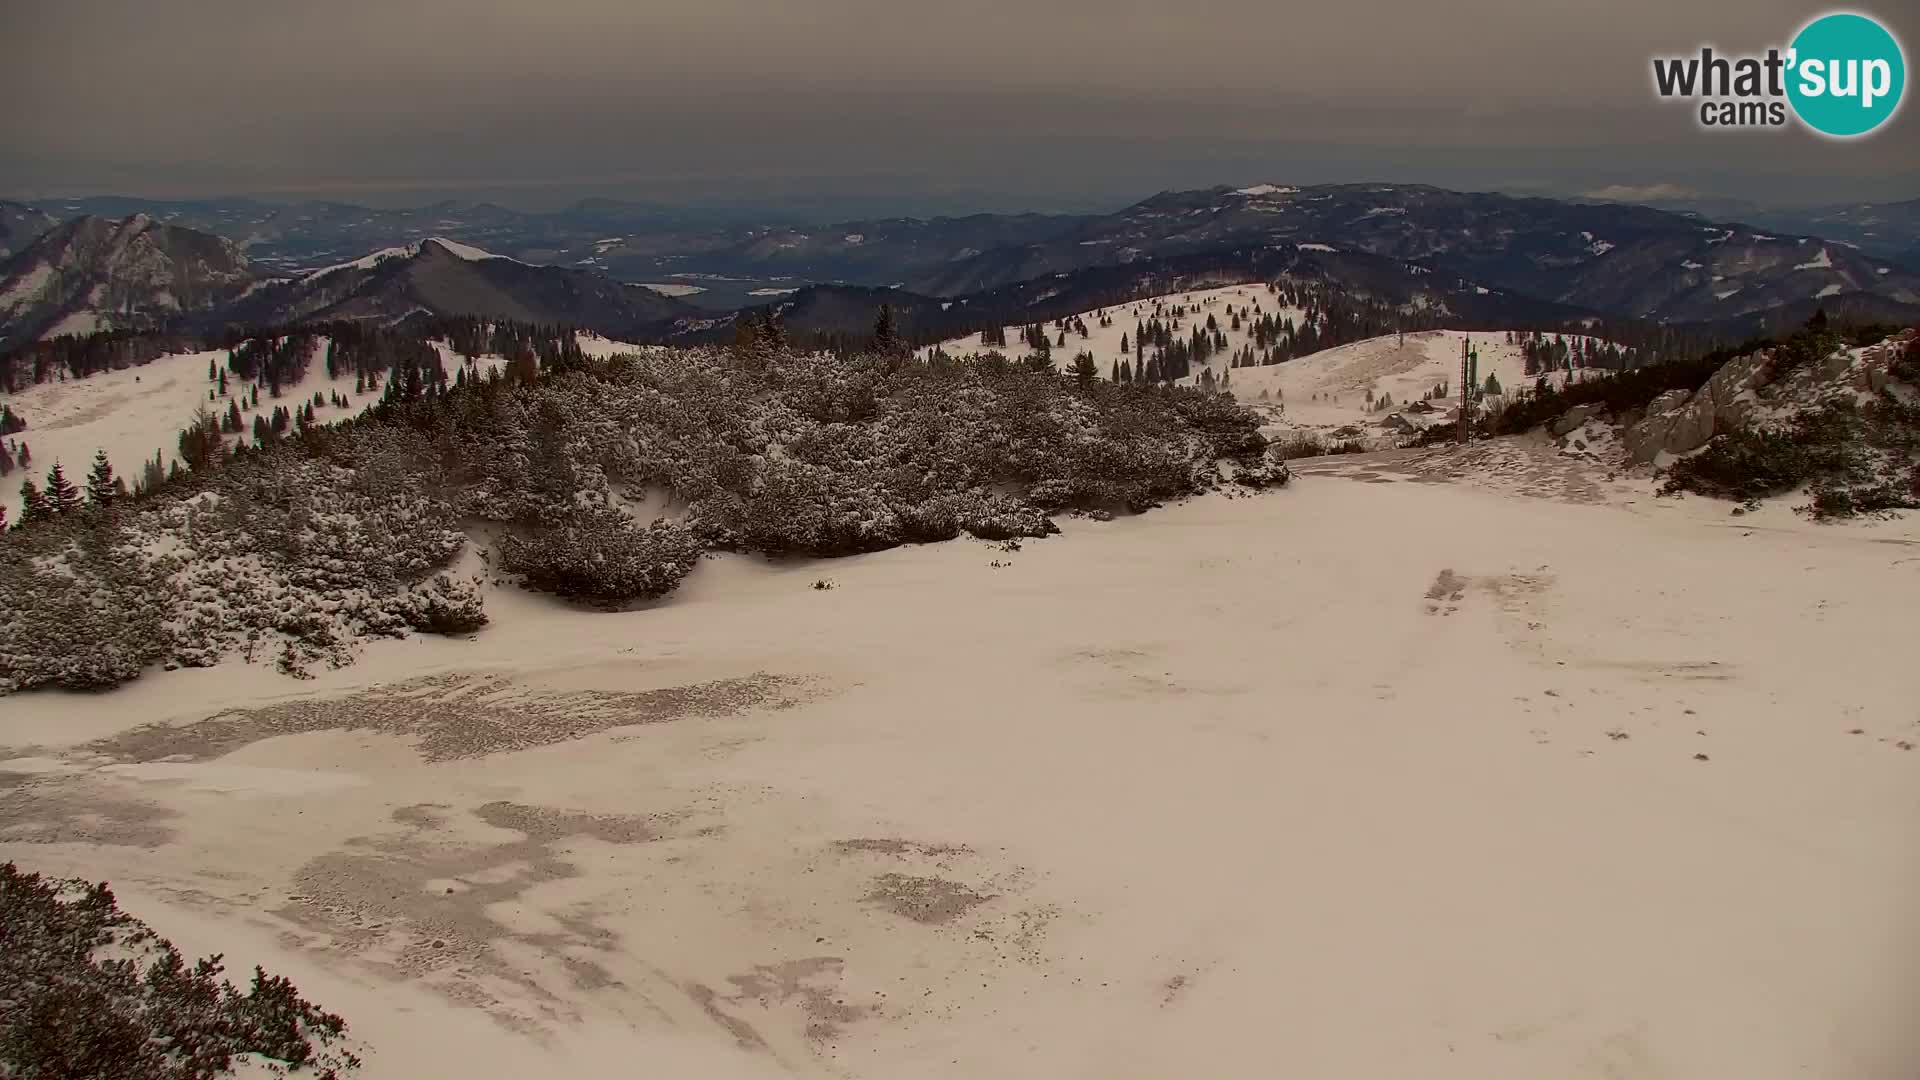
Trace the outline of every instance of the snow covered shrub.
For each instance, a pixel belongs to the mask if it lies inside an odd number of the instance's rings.
[[[903,355],[839,358],[766,347],[745,365],[716,350],[660,350],[612,364],[584,360],[527,380],[472,380],[457,389],[390,401],[363,416],[206,465],[113,516],[128,538],[112,559],[58,557],[60,526],[33,526],[0,560],[0,687],[111,684],[154,662],[203,665],[235,652],[262,663],[289,656],[289,669],[349,662],[356,639],[420,632],[462,634],[486,625],[479,589],[444,577],[473,519],[501,524],[501,566],[531,587],[605,606],[666,594],[713,548],[832,557],[969,534],[993,540],[1050,535],[1053,512],[1137,510],[1219,486],[1223,458],[1241,483],[1275,483],[1255,416],[1221,395],[1070,379],[1048,369],[987,359],[915,363]]]
[[[903,539],[901,525],[884,492],[851,471],[784,458],[767,461],[755,489],[745,496],[736,526],[745,547],[769,553],[797,553],[821,556],[847,555],[897,546]]]
[[[1861,406],[1846,398],[1829,399],[1817,407],[1798,410],[1773,425],[1738,428],[1716,436],[1700,453],[1674,462],[1661,488],[1663,494],[1686,492],[1748,502],[1808,486],[1811,498],[1805,510],[1820,519],[1899,509],[1920,509],[1920,409],[1886,390]]]
[[[1914,386],[1920,386],[1920,337],[1914,337],[1905,347],[1899,356],[1890,365],[1889,372],[1892,377]]]
[[[1286,485],[1291,481],[1292,473],[1282,460],[1263,458],[1253,463],[1240,465],[1234,475],[1234,482],[1246,487],[1259,489]]]
[[[552,526],[532,530],[526,535],[507,534],[499,541],[503,568],[522,577],[528,586],[565,597],[598,604],[614,604],[664,595],[695,567],[704,547],[686,528],[663,522],[644,527],[617,510],[594,508],[576,511]]]
[[[1007,496],[989,493],[967,496],[958,500],[959,523],[966,532],[978,538],[988,540],[1009,540],[1019,537],[1039,538],[1058,533],[1059,529],[1041,509]]]
[[[150,572],[146,562],[125,549],[122,531],[105,525],[98,529],[51,530],[13,536],[0,549],[0,691],[47,687],[87,690],[106,689],[137,677],[145,667],[167,656],[169,639],[162,622],[171,591]]]
[[[255,967],[249,989],[243,992],[226,980],[218,954],[189,965],[173,945],[121,910],[107,885],[45,879],[0,862],[0,919],[5,947],[0,949],[0,1077],[121,1077],[142,1080],[198,1080],[230,1074],[243,1054],[270,1059],[273,1074],[311,1075],[317,1080],[336,1080],[360,1066],[359,1058],[336,1045],[346,1034],[346,1022],[303,999],[290,981]]]
[[[1287,435],[1275,445],[1275,455],[1282,461],[1321,456],[1363,453],[1367,451],[1365,443],[1357,439],[1339,439],[1327,440],[1314,433],[1300,432]]]
[[[472,633],[484,627],[489,621],[478,584],[474,581],[456,581],[444,572],[423,585],[402,595],[408,625],[421,632],[443,635],[455,635]]]

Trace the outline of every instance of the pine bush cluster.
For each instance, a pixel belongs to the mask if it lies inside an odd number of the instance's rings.
[[[248,990],[241,991],[225,979],[220,955],[205,957],[190,966],[175,947],[119,908],[107,885],[46,879],[0,862],[0,1077],[116,1077],[131,1080],[197,1080],[229,1074],[243,1054],[275,1061],[292,1075],[336,1080],[360,1067],[359,1058],[338,1045],[346,1033],[346,1022],[303,999],[291,982],[256,967]]]
[[[492,375],[422,383],[421,393],[392,395],[360,417],[236,454],[212,454],[189,473],[81,512],[48,514],[0,539],[0,691],[40,686],[101,687],[129,679],[151,664],[206,665],[234,652],[296,672],[315,662],[348,663],[359,639],[415,633],[468,634],[487,621],[479,585],[448,573],[475,525],[498,535],[498,568],[525,585],[596,606],[613,606],[668,594],[710,550],[833,557],[968,535],[994,540],[1049,535],[1055,513],[1137,511],[1232,480],[1252,487],[1283,483],[1252,413],[1226,398],[1196,391],[1078,379],[995,356],[917,361],[900,350],[842,358],[753,342],[751,349],[655,350],[600,361],[568,348],[537,351],[538,377]],[[663,496],[670,513],[635,510]]]

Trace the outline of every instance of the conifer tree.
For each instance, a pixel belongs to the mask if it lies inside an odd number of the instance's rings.
[[[763,312],[757,328],[758,345],[763,354],[771,355],[785,352],[789,345],[786,328],[777,310],[770,307]]]
[[[79,490],[65,477],[61,463],[56,461],[48,473],[46,479],[45,498],[51,510],[58,514],[67,514],[77,512],[83,505],[83,499]]]
[[[87,482],[86,493],[88,501],[97,508],[105,509],[110,507],[121,497],[126,494],[124,484],[114,473],[104,450],[100,449],[96,454]]]
[[[536,356],[530,348],[523,343],[518,343],[508,357],[506,364],[506,375],[509,380],[520,385],[530,385],[537,380],[538,372],[538,364]]]
[[[157,450],[153,460],[144,463],[142,476],[136,488],[137,492],[144,494],[157,490],[167,479],[162,451]]]
[[[53,512],[47,499],[30,478],[23,481],[19,490],[22,498],[20,526],[48,519]]]
[[[874,350],[884,354],[896,353],[902,350],[902,342],[899,336],[895,314],[891,304],[883,304],[878,312],[874,329]]]

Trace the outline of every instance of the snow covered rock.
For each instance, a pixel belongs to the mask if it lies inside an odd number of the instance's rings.
[[[1603,410],[1599,403],[1589,403],[1576,406],[1551,423],[1549,430],[1552,435],[1561,437],[1581,427],[1593,416]]]
[[[1636,462],[1649,462],[1667,448],[1667,441],[1680,413],[1692,395],[1685,390],[1671,390],[1661,394],[1650,403],[1643,418],[1626,429],[1625,441],[1631,459]]]
[[[1772,382],[1774,371],[1774,354],[1770,351],[1761,351],[1727,361],[1696,393],[1677,389],[1661,394],[1649,406],[1645,416],[1626,430],[1625,441],[1631,460],[1640,463],[1652,462],[1661,454],[1684,454],[1704,446],[1718,433],[1743,425],[1759,403],[1758,391]]]

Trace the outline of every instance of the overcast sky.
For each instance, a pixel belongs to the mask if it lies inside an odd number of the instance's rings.
[[[1780,44],[1818,8],[1775,0],[1535,0],[1345,0],[1309,6],[1262,0],[440,0],[0,0],[8,105],[0,117],[0,194],[322,194],[387,204],[476,195],[536,207],[596,194],[704,202],[876,197],[962,208],[1115,206],[1161,189],[1250,182],[1417,181],[1471,189],[1580,191],[1655,188],[1783,203],[1920,197],[1920,111],[1910,106],[1871,139],[1843,145],[1798,132],[1702,133],[1686,105],[1652,100],[1648,58],[1713,44],[1738,51]],[[1920,17],[1891,21],[1912,54]]]

